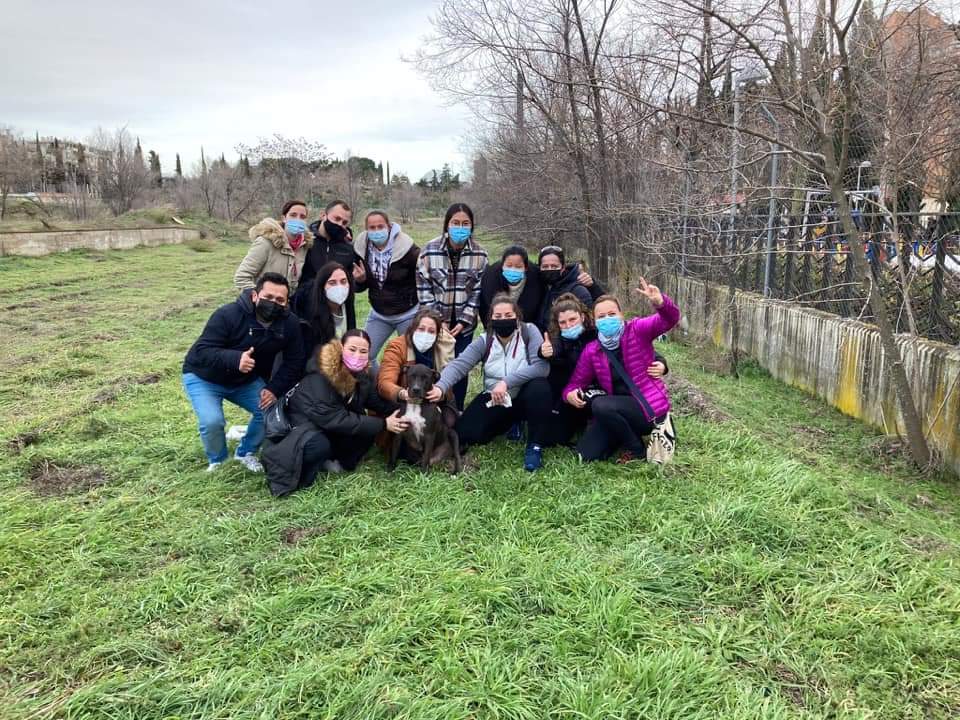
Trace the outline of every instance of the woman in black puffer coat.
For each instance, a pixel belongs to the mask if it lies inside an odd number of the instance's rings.
[[[330,473],[354,469],[372,445],[377,435],[384,429],[394,433],[403,432],[408,422],[400,418],[397,404],[382,399],[377,392],[375,381],[369,370],[369,337],[363,330],[353,329],[344,334],[343,342],[334,339],[315,352],[308,366],[308,372],[288,401],[287,414],[293,430],[279,442],[266,442],[261,454],[270,490],[277,497],[311,485],[322,468]],[[366,414],[367,409],[378,413],[381,417]]]

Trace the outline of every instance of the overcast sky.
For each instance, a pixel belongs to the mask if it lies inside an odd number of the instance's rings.
[[[145,150],[159,151],[165,172],[172,172],[175,152],[180,152],[186,171],[198,158],[201,143],[209,156],[235,156],[234,147],[277,132],[287,136],[304,136],[325,144],[331,153],[342,157],[346,151],[389,163],[393,172],[407,172],[414,179],[448,161],[458,170],[465,169],[462,138],[467,124],[464,109],[447,107],[415,70],[399,58],[413,55],[427,31],[434,0],[282,0],[271,2],[242,0],[46,0],[4,3],[4,39],[0,46],[0,123],[22,131],[85,140],[98,125],[109,129],[124,125],[140,137]]]

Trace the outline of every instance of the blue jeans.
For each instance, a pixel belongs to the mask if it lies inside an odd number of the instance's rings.
[[[381,349],[394,332],[402,336],[407,330],[413,318],[419,310],[419,306],[415,306],[406,312],[390,316],[382,315],[372,308],[366,320],[365,329],[371,339],[369,354],[372,362],[376,359]]]
[[[261,390],[265,387],[265,383],[259,376],[247,383],[236,387],[228,387],[206,381],[192,373],[184,373],[182,378],[184,387],[198,419],[200,435],[209,463],[224,462],[227,458],[227,446],[224,432],[225,420],[223,409],[223,400],[227,400],[252,414],[246,433],[236,452],[238,456],[254,454],[259,450],[264,438],[264,422],[263,415],[259,408]]]

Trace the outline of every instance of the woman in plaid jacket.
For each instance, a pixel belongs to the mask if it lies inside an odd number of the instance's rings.
[[[470,207],[463,203],[454,203],[445,213],[442,235],[427,243],[420,255],[417,268],[417,289],[421,308],[431,308],[441,315],[444,325],[456,339],[455,356],[471,343],[476,326],[481,288],[481,278],[488,263],[487,253],[473,238],[474,214]],[[463,378],[453,389],[458,407],[463,409],[468,380]]]

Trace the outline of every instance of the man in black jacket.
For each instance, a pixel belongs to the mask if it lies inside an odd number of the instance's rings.
[[[225,399],[252,413],[246,433],[234,457],[252,471],[261,473],[262,467],[256,456],[264,437],[263,410],[271,405],[299,380],[304,363],[303,348],[297,317],[288,312],[289,286],[286,278],[276,273],[265,273],[258,281],[254,290],[243,292],[235,302],[219,307],[209,319],[200,337],[188,351],[183,364],[183,385],[198,417],[200,434],[209,463],[208,471],[214,471],[228,458],[224,430],[225,421],[222,404]],[[283,359],[271,377],[275,358],[281,353]]]

